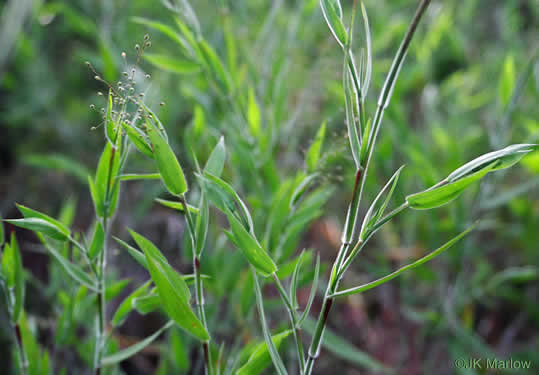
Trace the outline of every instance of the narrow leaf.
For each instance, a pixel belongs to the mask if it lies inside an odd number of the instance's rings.
[[[186,211],[184,206],[181,202],[168,200],[157,198],[154,200],[166,207],[171,208],[182,212]],[[193,206],[189,205],[188,204],[189,211],[193,213],[198,214],[199,213],[199,209]]]
[[[263,302],[263,298],[258,279],[257,275],[254,268],[252,268],[252,274],[254,281],[254,285],[257,307],[260,319],[267,348],[278,375],[287,375],[287,372],[282,360],[274,343],[267,324],[265,316]]]
[[[307,152],[305,160],[308,174],[315,171],[321,155],[321,151],[323,144],[326,132],[326,121],[324,121],[317,132],[317,133],[313,142],[309,148]]]
[[[116,327],[121,325],[125,320],[130,312],[133,308],[132,301],[136,298],[145,294],[146,294],[151,284],[151,279],[145,283],[135,290],[124,299],[117,309],[112,319],[112,325]]]
[[[27,218],[23,219],[9,219],[3,220],[9,223],[19,227],[41,233],[47,236],[60,241],[67,240],[68,236],[51,223],[40,218]]]
[[[101,223],[98,221],[96,224],[94,234],[88,251],[88,255],[90,259],[94,259],[96,257],[100,254],[104,247],[105,239],[105,234]]]
[[[142,180],[156,179],[160,179],[161,175],[158,173],[153,173],[149,174],[123,174],[118,176],[119,179],[123,181]]]
[[[497,162],[490,171],[494,171],[510,167],[518,162],[527,154],[532,151],[539,149],[539,145],[535,144],[514,144],[503,149],[485,154],[469,162],[452,172],[447,178],[450,183],[480,170],[493,162]]]
[[[160,54],[153,54],[145,53],[143,57],[153,65],[160,69],[179,74],[191,74],[200,72],[200,65],[194,62],[188,60],[182,59],[177,58],[166,55]]]
[[[66,236],[69,236],[70,232],[66,225],[65,225],[60,221],[53,218],[45,214],[24,206],[19,204],[15,204],[24,217],[25,218],[37,218],[42,219],[50,223],[56,227],[62,233]]]
[[[138,312],[143,315],[145,315],[154,311],[161,307],[161,299],[157,293],[150,293],[152,294],[137,297],[132,300],[132,307]]]
[[[341,291],[335,293],[330,297],[337,297],[360,293],[376,287],[391,280],[406,271],[422,265],[442,253],[453,245],[466,235],[478,225],[478,221],[467,229],[434,251],[418,260],[408,265],[407,265],[392,273],[379,279],[357,287]]]
[[[13,324],[17,324],[21,315],[22,309],[23,311],[24,301],[25,288],[24,281],[24,273],[20,251],[18,243],[15,236],[15,232],[11,232],[11,237],[10,248],[13,254],[14,266],[14,302],[12,316],[11,316]]]
[[[247,362],[236,372],[236,375],[254,375],[262,373],[271,363],[272,360],[266,342],[261,342],[252,349],[252,353],[249,357]],[[272,341],[276,349],[278,350],[283,340],[289,336],[292,332],[292,330],[287,330],[272,336]]]
[[[322,8],[323,15],[333,35],[338,42],[343,48],[347,43],[347,34],[346,29],[343,23],[342,16],[342,10],[341,5],[339,0],[320,0],[321,10]]]
[[[130,346],[111,355],[104,357],[101,362],[101,366],[108,366],[116,364],[122,361],[131,357],[139,352],[145,348],[153,342],[160,334],[173,325],[173,321],[170,321],[150,336]]]
[[[313,280],[307,304],[298,322],[298,326],[301,327],[306,318],[307,318],[313,302],[316,295],[317,290],[320,271],[320,256],[321,255],[317,254],[317,258]]]

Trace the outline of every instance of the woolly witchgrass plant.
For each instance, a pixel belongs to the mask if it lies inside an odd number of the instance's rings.
[[[18,204],[24,218],[4,221],[36,232],[41,242],[74,281],[95,293],[96,321],[93,366],[95,373],[137,354],[173,325],[179,326],[198,341],[202,350],[206,374],[258,374],[273,362],[276,374],[288,374],[287,366],[278,351],[281,342],[289,335],[293,336],[299,374],[310,375],[319,355],[332,305],[336,298],[366,291],[386,282],[442,253],[473,229],[473,225],[428,255],[381,278],[360,286],[344,289],[339,288],[344,274],[375,233],[386,223],[408,208],[419,210],[430,209],[449,203],[469,186],[491,172],[510,167],[538,146],[529,144],[514,145],[480,156],[452,172],[444,179],[427,190],[406,196],[405,202],[386,214],[403,167],[397,170],[371,203],[364,217],[360,221],[360,207],[371,161],[384,115],[413,36],[431,0],[421,1],[394,59],[380,94],[375,114],[370,118],[365,105],[372,72],[372,56],[369,24],[364,3],[359,1],[364,27],[365,45],[358,62],[352,51],[354,22],[358,1],[354,2],[350,26],[345,25],[339,0],[320,0],[321,9],[332,34],[343,51],[343,80],[347,131],[356,171],[356,178],[342,233],[340,249],[332,268],[321,308],[308,351],[303,344],[302,330],[316,295],[321,265],[317,256],[308,302],[300,314],[297,293],[301,270],[307,262],[309,252],[302,252],[296,259],[289,262],[291,255],[285,244],[295,245],[294,235],[311,222],[325,200],[308,189],[317,177],[316,169],[326,128],[322,125],[306,155],[306,168],[275,195],[264,233],[259,242],[257,233],[261,225],[235,189],[221,178],[226,160],[225,141],[220,138],[203,167],[199,167],[196,154],[194,160],[199,188],[197,205],[190,204],[188,180],[169,142],[167,133],[157,114],[144,102],[144,92],[137,92],[137,66],[151,44],[148,36],[136,47],[137,55],[135,65],[123,72],[124,80],[117,83],[106,82],[88,62],[95,78],[109,88],[105,106],[102,110],[105,145],[95,173],[88,181],[96,214],[93,233],[89,242],[69,229],[69,224]],[[182,275],[175,270],[156,246],[142,235],[130,230],[131,236],[142,252],[120,239],[114,238],[152,277],[130,294],[117,309],[110,323],[113,329],[121,325],[133,309],[145,313],[160,309],[171,319],[154,333],[137,343],[118,351],[108,350],[107,315],[107,262],[112,223],[119,200],[121,181],[159,178],[175,200],[158,200],[161,204],[183,212],[192,251],[192,275]],[[206,315],[201,257],[208,237],[210,217],[210,202],[226,216],[230,228],[223,232],[249,263],[252,286],[264,339],[260,344],[245,350],[243,364],[239,368],[237,353],[230,349],[231,361],[225,365],[223,345],[215,358],[212,345],[215,341]],[[135,19],[139,23],[158,30],[178,43],[190,59],[184,64],[178,64],[163,55],[146,55],[147,59],[155,65],[185,71],[201,68],[212,88],[242,122],[265,153],[271,155],[271,139],[263,132],[255,92],[250,88],[245,95],[234,83],[232,71],[223,64],[214,50],[202,35],[196,15],[186,0],[181,0],[175,5],[164,2],[181,16],[176,19],[179,32],[165,25],[144,19]],[[36,365],[36,358],[27,359],[19,323],[23,322],[24,276],[17,242],[12,234],[11,242],[4,244],[0,277],[15,334],[21,373]],[[262,285],[266,282],[274,283],[288,315],[290,327],[273,335],[266,318]],[[132,148],[154,161],[158,173],[142,174],[123,173]],[[235,149],[243,146],[241,137],[228,134]],[[292,233],[280,233],[280,220],[292,227]],[[301,204],[313,197],[314,203],[303,210]],[[194,309],[191,305],[190,284],[194,285]],[[283,285],[282,278],[290,276],[289,289]]]

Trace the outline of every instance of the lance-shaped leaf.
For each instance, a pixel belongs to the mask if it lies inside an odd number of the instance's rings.
[[[315,270],[313,280],[307,304],[298,322],[298,327],[301,327],[303,323],[308,316],[311,307],[317,292],[318,283],[320,271],[320,256],[318,253],[317,256]]]
[[[407,265],[392,273],[379,279],[357,287],[345,290],[339,291],[329,296],[331,297],[344,296],[363,292],[376,287],[391,280],[406,271],[422,265],[442,253],[453,245],[477,226],[478,221],[467,229],[434,251],[418,260],[408,265]]]
[[[120,185],[116,180],[120,167],[120,142],[114,147],[108,142],[107,142],[99,161],[96,173],[95,180],[89,179],[90,188],[97,215],[100,217],[111,217],[114,213],[116,209]]]
[[[160,173],[154,173],[138,174],[132,173],[134,174],[123,174],[116,177],[123,181],[144,180],[149,180],[160,179],[161,177]]]
[[[360,233],[360,239],[363,240],[366,234],[379,219],[383,214],[392,196],[398,182],[399,177],[401,172],[404,167],[404,165],[397,170],[375,198],[365,216]],[[380,199],[384,193],[391,185],[391,187],[386,198],[382,205],[378,207],[377,203]]]
[[[179,326],[197,338],[203,341],[209,340],[209,335],[205,328],[193,312],[190,305],[190,292],[185,282],[179,274],[164,260],[161,253],[154,244],[142,236],[133,231],[129,231],[141,249],[143,249],[152,279],[156,286],[164,310]]]
[[[2,261],[2,267],[6,273],[8,286],[13,289],[14,302],[11,317],[13,323],[16,324],[20,317],[24,303],[24,273],[19,246],[14,233],[12,231],[10,245],[6,245]]]
[[[147,141],[143,131],[135,127],[129,125],[124,122],[123,121],[122,125],[129,139],[132,143],[140,152],[149,157],[153,159],[153,152],[150,145]]]
[[[145,315],[154,311],[161,307],[161,300],[158,294],[154,292],[147,295],[137,297],[132,300],[132,307],[138,312],[143,315]]]
[[[16,204],[17,207],[25,219],[32,218],[36,218],[41,219],[47,222],[56,227],[58,231],[62,233],[65,237],[69,237],[71,231],[61,222],[45,214],[32,209],[27,207],[20,204]]]
[[[515,164],[520,160],[528,153],[538,148],[538,145],[526,144],[519,144],[507,147],[501,150],[489,153],[475,159],[454,171],[445,179],[440,183],[429,189],[422,192],[411,195],[406,198],[410,206],[415,209],[428,209],[437,207],[446,204],[460,195],[469,185],[485,176],[489,172],[507,168]]]
[[[252,267],[252,276],[254,280],[254,285],[257,307],[259,314],[260,320],[262,327],[265,341],[270,357],[274,365],[276,371],[278,375],[287,375],[287,371],[279,354],[275,344],[272,339],[269,328],[266,321],[263,303],[263,298],[257,275]]]
[[[117,309],[113,317],[112,322],[112,326],[118,326],[122,324],[125,320],[130,312],[131,312],[133,308],[132,301],[136,298],[145,295],[148,291],[151,284],[151,279],[135,290],[125,298]]]
[[[308,173],[314,172],[320,159],[322,146],[324,141],[326,130],[326,121],[324,121],[320,127],[317,133],[313,142],[307,151],[305,161]]]
[[[116,140],[118,132],[118,128],[115,122],[112,114],[113,110],[113,94],[112,89],[109,90],[107,111],[105,117],[105,135],[107,139],[113,146],[116,144]]]
[[[101,223],[98,221],[96,224],[93,237],[88,251],[88,255],[90,259],[94,259],[98,255],[100,254],[104,247],[105,239],[105,234]]]
[[[172,149],[165,139],[161,135],[158,129],[149,121],[147,121],[148,129],[148,135],[153,147],[153,154],[164,183],[168,190],[173,194],[178,196],[184,194],[187,190],[187,183],[181,167]]]
[[[93,277],[88,274],[79,266],[73,263],[63,256],[61,252],[56,249],[54,244],[49,241],[47,241],[41,233],[37,233],[38,237],[45,247],[53,256],[60,264],[69,275],[74,279],[83,285],[94,291],[97,291],[97,281]]]
[[[202,196],[200,206],[200,213],[197,217],[196,222],[196,229],[195,227],[196,235],[196,254],[199,255],[201,254],[204,248],[208,231],[209,225],[209,205],[208,201],[205,196]]]
[[[185,212],[185,208],[182,202],[168,200],[157,198],[156,197],[155,201],[166,207],[174,209],[183,212]],[[199,213],[199,209],[195,207],[188,204],[189,211],[192,213],[197,214]]]
[[[363,85],[362,86],[362,91],[361,95],[363,101],[367,94],[369,88],[372,72],[372,46],[371,35],[368,17],[365,6],[363,1],[361,1],[361,8],[364,25],[365,32],[366,52],[366,65],[364,70],[364,74],[362,78]]]
[[[342,48],[347,44],[347,32],[342,19],[343,17],[341,5],[339,0],[320,0],[321,10],[322,8],[323,15],[332,33]]]
[[[153,342],[160,334],[173,325],[173,321],[170,321],[154,333],[146,338],[126,348],[108,356],[104,357],[100,364],[103,366],[107,366],[111,365],[116,364],[136,354],[145,348]]]
[[[221,176],[224,166],[226,158],[226,149],[223,135],[221,136],[217,144],[210,155],[208,159],[204,168],[204,172],[217,177]]]
[[[202,39],[198,41],[198,47],[207,68],[210,72],[215,80],[219,89],[221,90],[223,94],[228,94],[231,90],[231,82],[227,72],[222,62],[219,57],[215,51],[205,40]]]
[[[226,214],[231,213],[237,218],[252,232],[253,228],[253,224],[252,219],[247,207],[243,201],[230,185],[225,182],[221,179],[208,173],[204,173],[203,175],[197,174],[197,176],[206,195],[217,207],[219,209]]]
[[[438,207],[446,204],[457,198],[468,186],[484,177],[494,166],[494,162],[492,164],[466,177],[460,179],[455,182],[447,184],[407,196],[406,200],[411,208],[419,210],[430,209]]]
[[[139,17],[133,17],[132,21],[139,24],[147,26],[158,31],[162,33],[180,45],[183,49],[188,50],[185,40],[171,27],[162,23]]]
[[[254,268],[260,273],[265,276],[268,276],[277,271],[277,267],[271,258],[261,246],[253,235],[246,230],[245,228],[234,215],[228,213],[227,215],[230,225],[232,234],[234,238],[234,242]]]
[[[494,171],[507,168],[512,166],[521,160],[524,156],[530,152],[539,149],[539,145],[535,144],[515,144],[500,150],[488,153],[477,158],[467,163],[450,174],[447,178],[447,182],[454,182],[481,169],[494,162],[496,163],[490,171]]]
[[[119,238],[115,237],[114,238],[115,240],[126,249],[131,256],[142,266],[146,269],[148,269],[148,266],[145,255],[141,252],[135,248]]]
[[[43,234],[54,239],[63,241],[69,237],[55,226],[49,222],[39,218],[25,218],[23,219],[9,219],[3,220],[9,223],[19,227]]]
[[[261,342],[252,349],[252,353],[249,357],[247,361],[236,373],[236,375],[253,375],[262,373],[271,363],[271,357],[266,342]],[[275,347],[278,350],[283,340],[287,338],[292,332],[292,330],[287,330],[280,333],[276,334],[272,336],[272,340]]]
[[[200,72],[201,68],[199,64],[195,62],[189,60],[172,57],[168,55],[160,54],[151,54],[145,53],[143,57],[151,63],[151,64],[160,69],[179,74],[192,74]]]

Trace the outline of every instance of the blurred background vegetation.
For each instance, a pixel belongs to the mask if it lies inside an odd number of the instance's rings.
[[[106,90],[84,63],[89,60],[108,82],[116,82],[127,68],[120,54],[125,51],[130,64],[135,60],[135,46],[148,32],[152,40],[151,53],[160,58],[142,60],[140,70],[152,76],[143,85],[146,103],[158,112],[190,180],[194,180],[195,157],[204,161],[220,136],[224,135],[230,150],[224,176],[247,200],[262,228],[299,171],[304,168],[305,153],[323,122],[328,121],[320,175],[308,226],[293,234],[287,250],[290,256],[307,247],[319,253],[325,265],[334,260],[354,177],[344,122],[341,52],[328,30],[316,0],[193,0],[202,33],[230,70],[240,103],[256,100],[263,130],[246,129],[245,122],[197,67],[190,65],[179,45],[135,16],[175,27],[170,1],[125,0],[103,1],[77,0],[68,1],[6,0],[0,6],[0,216],[17,217],[15,201],[54,215],[75,213],[73,227],[84,232],[92,225],[93,210],[85,176],[93,172],[104,143],[99,110],[106,100],[96,93]],[[462,357],[526,358],[539,367],[539,155],[536,151],[506,173],[495,174],[451,204],[432,211],[409,211],[383,228],[343,282],[346,287],[372,280],[438,247],[480,217],[482,226],[440,258],[372,291],[341,300],[330,317],[331,338],[340,350],[323,352],[314,373],[375,374],[391,369],[400,374],[454,374],[453,360]],[[407,195],[432,185],[469,159],[512,143],[539,143],[539,3],[535,0],[472,0],[464,1],[433,1],[415,38],[386,115],[366,189],[369,200],[400,165],[406,164],[396,194],[395,205]],[[79,375],[87,368],[89,313],[84,294],[63,275],[30,232],[17,231],[28,273],[26,304],[28,319],[41,349],[50,357],[54,374],[64,367]],[[222,219],[215,211],[211,245],[205,252],[210,328],[226,344],[247,343],[260,328],[252,307],[254,297],[245,262],[234,254],[216,224]],[[184,219],[153,201],[164,193],[164,186],[151,181],[126,183],[113,232],[126,239],[126,225],[155,240],[178,269],[190,273],[190,258],[183,239]],[[372,113],[381,84],[416,5],[417,0],[366,0],[373,36],[373,78],[368,109]],[[201,372],[199,347],[179,331],[172,331],[158,343],[113,371],[134,374]],[[125,295],[148,277],[120,248],[108,259],[114,280],[132,279],[109,304],[110,314]],[[134,315],[113,335],[114,345],[123,347],[153,332],[163,321],[161,314]],[[7,320],[0,318],[0,357],[9,358],[10,339]],[[273,324],[284,323],[286,314],[277,303],[268,305]],[[152,164],[137,155],[130,161],[133,170],[153,172]],[[343,1],[345,17],[350,17],[352,1]],[[356,47],[361,46],[361,27],[356,27]],[[278,295],[269,286],[264,293],[277,301]],[[283,228],[277,226],[270,234],[278,239]],[[308,296],[307,274],[303,301]],[[293,349],[290,340],[283,350]]]

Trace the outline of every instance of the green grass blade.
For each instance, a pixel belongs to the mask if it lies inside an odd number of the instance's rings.
[[[101,366],[108,366],[116,364],[122,361],[131,357],[139,352],[151,344],[154,340],[158,338],[160,334],[172,326],[174,322],[170,321],[163,326],[154,333],[143,340],[140,341],[135,344],[130,346],[111,355],[104,357],[101,362]]]
[[[257,275],[254,268],[252,268],[252,274],[254,281],[254,286],[257,306],[262,327],[265,341],[272,361],[275,367],[276,371],[278,375],[287,375],[287,372],[282,360],[274,343],[265,317],[263,302],[263,298],[258,279]]]
[[[429,254],[414,262],[401,268],[393,273],[371,282],[357,287],[337,292],[329,297],[338,297],[360,293],[376,287],[391,280],[406,271],[422,265],[442,253],[453,245],[466,235],[478,225],[478,221],[467,229],[443,245]]]

